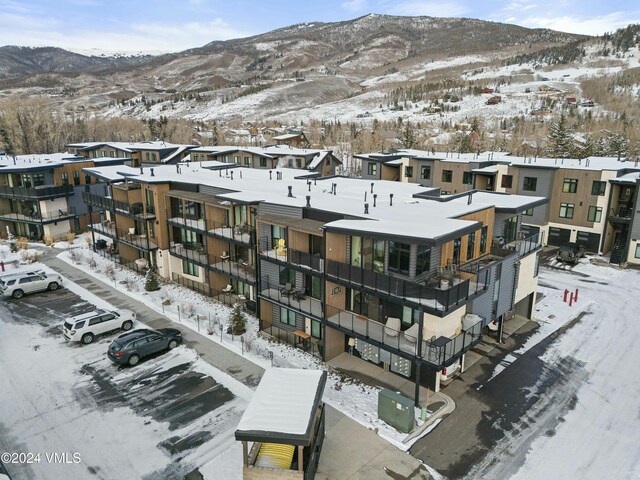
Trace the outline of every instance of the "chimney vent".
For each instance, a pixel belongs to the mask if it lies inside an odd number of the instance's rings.
[[[366,203],[367,199],[367,191],[365,191],[364,194],[364,200]]]
[[[269,174],[270,180],[272,180],[272,172],[270,169]]]
[[[311,183],[309,180],[307,183],[308,186],[308,190],[310,193],[311,189]]]
[[[373,207],[376,207],[377,194],[374,194],[373,197]]]
[[[144,173],[143,168],[141,165],[140,170],[140,174],[143,174]]]
[[[370,204],[366,203],[364,205],[364,214],[369,214],[369,205]]]
[[[293,197],[292,192],[292,186],[288,186],[288,197]]]
[[[337,183],[333,183],[333,194],[336,195],[337,193]]]
[[[372,182],[371,185],[371,193],[373,193],[374,186],[374,182]]]
[[[311,196],[307,195],[306,198],[306,207],[311,207],[310,202]]]
[[[393,202],[393,195],[395,194],[391,193],[390,196],[390,206],[392,206]]]
[[[179,173],[180,173],[180,168],[179,164],[176,164],[176,172]]]
[[[468,199],[467,204],[470,205],[471,205],[472,201],[472,193],[470,192],[468,196]]]
[[[150,168],[150,174],[153,178],[154,174],[154,168]]]
[[[231,181],[232,179],[233,181],[233,175],[234,173],[232,169],[230,172]]]

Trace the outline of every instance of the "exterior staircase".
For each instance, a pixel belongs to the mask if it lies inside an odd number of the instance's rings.
[[[623,254],[627,243],[628,233],[628,225],[623,225],[616,238],[611,251],[610,263],[615,264],[620,264],[623,260]]]

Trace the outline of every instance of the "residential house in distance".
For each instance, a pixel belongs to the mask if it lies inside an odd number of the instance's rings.
[[[531,318],[536,295],[539,235],[525,238],[520,234],[522,212],[546,204],[547,198],[474,191],[443,197],[436,187],[338,177],[324,178],[305,170],[245,168],[212,161],[146,168],[98,167],[84,170],[109,186],[104,195],[85,194],[85,199],[91,208],[105,210],[107,221],[91,226],[95,235],[102,235],[111,240],[122,262],[154,265],[162,276],[229,303],[244,302],[259,316],[261,333],[301,347],[328,361],[352,349],[356,356],[438,391],[443,369],[450,373],[464,368],[465,353],[480,341],[484,325],[512,314]],[[498,241],[511,236],[514,231],[514,241]],[[126,208],[137,204],[135,211]]]
[[[0,237],[7,238],[8,234],[27,237],[32,240],[41,240],[48,238],[56,241],[64,239],[69,232],[81,232],[91,222],[86,205],[83,201],[81,193],[85,191],[91,191],[97,188],[94,181],[82,171],[83,168],[98,165],[123,164],[125,160],[109,157],[89,160],[84,157],[63,153],[11,156],[0,156]]]
[[[189,160],[194,161],[216,161],[226,163],[230,163],[248,168],[260,168],[264,169],[285,168],[304,169],[325,176],[334,175],[338,166],[343,163],[330,150],[308,149],[299,149],[284,145],[275,145],[266,147],[218,146],[198,147],[191,150]]]
[[[286,133],[273,136],[272,139],[276,144],[281,145],[285,145],[296,148],[307,148],[311,145],[303,131],[290,129]]]
[[[157,140],[158,141],[132,142],[95,142],[67,144],[66,147],[69,152],[89,158],[101,158],[105,157],[118,158],[130,158],[132,165],[137,166],[144,164],[174,164],[182,160],[196,145],[173,144],[166,142]]]
[[[610,212],[611,205],[630,205],[625,196],[628,190],[614,186],[626,182],[614,180],[640,170],[637,163],[618,159],[614,157],[591,157],[584,159],[556,159],[537,157],[516,157],[502,152],[487,152],[480,154],[458,154],[431,152],[415,150],[401,150],[390,154],[365,154],[355,156],[362,161],[363,178],[382,178],[440,188],[442,194],[453,194],[474,189],[523,195],[544,196],[550,199],[549,204],[524,212],[521,229],[527,234],[541,232],[546,243],[553,246],[561,246],[571,242],[582,243],[590,252],[606,254],[614,250],[614,245],[626,244],[628,232],[616,239],[616,226],[610,220],[618,217],[619,212]],[[612,255],[612,262],[617,263],[619,255]],[[622,257],[628,257],[624,252],[619,252]],[[623,210],[626,215],[632,210]]]

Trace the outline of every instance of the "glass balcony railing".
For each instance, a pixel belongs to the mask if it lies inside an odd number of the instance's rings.
[[[49,212],[43,212],[27,209],[24,210],[20,213],[9,210],[4,211],[0,211],[0,219],[4,220],[21,222],[26,223],[49,223],[72,218],[76,217],[74,208],[68,208],[64,210],[60,209]]]
[[[354,288],[372,292],[378,295],[382,294],[398,298],[415,306],[420,306],[439,312],[446,312],[463,304],[471,297],[485,290],[488,283],[488,272],[481,272],[465,279],[453,277],[446,279],[442,278],[434,285],[429,285],[429,279],[425,282],[414,282],[332,260],[326,260],[326,276],[332,281]]]
[[[74,189],[72,185],[65,185],[57,186],[51,185],[47,186],[27,187],[13,187],[2,185],[0,188],[0,197],[20,199],[42,199],[62,197],[74,194]]]
[[[323,317],[323,307],[321,301],[306,294],[304,287],[289,284],[281,285],[277,282],[271,280],[267,277],[262,277],[259,286],[261,295],[282,305],[298,311],[306,315],[311,316],[321,321]]]
[[[222,256],[210,256],[210,268],[214,271],[225,274],[248,283],[256,285],[256,268],[249,261],[239,260],[232,260],[227,254]]]

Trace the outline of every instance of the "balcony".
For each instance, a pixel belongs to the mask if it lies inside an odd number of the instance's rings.
[[[116,200],[112,200],[114,209],[116,213],[122,214],[126,216],[143,220],[155,218],[155,214],[149,210],[145,213],[144,205],[140,202],[135,203],[131,204]]]
[[[460,271],[471,273],[476,273],[493,263],[498,262],[511,255],[517,253],[519,257],[523,257],[541,248],[542,246],[542,233],[538,233],[524,239],[512,242],[503,246],[494,246],[490,249],[490,253],[480,258],[467,263],[458,267]]]
[[[118,239],[115,226],[115,222],[107,220],[105,220],[100,223],[87,225],[89,229],[99,233],[113,239]]]
[[[34,224],[46,224],[76,218],[75,209],[69,207],[68,209],[42,213],[37,211],[26,209],[21,213],[10,211],[0,211],[0,220]]]
[[[170,253],[173,255],[204,267],[208,267],[208,256],[205,247],[201,244],[179,243],[170,242]]]
[[[207,222],[208,234],[214,237],[232,241],[248,245],[255,245],[255,228],[247,224],[231,226],[221,223],[209,220]]]
[[[323,272],[324,266],[324,261],[319,254],[312,254],[288,248],[281,249],[275,248],[263,249],[261,248],[259,253],[262,257],[283,265],[294,265],[303,269],[312,270],[318,272]]]
[[[82,197],[85,204],[97,207],[101,210],[105,210],[114,211],[115,209],[113,198],[94,194],[87,192],[83,192]]]
[[[626,206],[620,206],[616,209],[612,208],[608,218],[611,223],[624,224],[629,224],[633,216],[633,208]]]
[[[207,233],[207,230],[204,219],[198,218],[193,218],[186,216],[172,216],[166,220],[169,224],[177,226],[183,228],[196,231],[203,234]]]
[[[39,186],[30,188],[24,187],[12,187],[4,185],[0,187],[0,197],[5,198],[39,200],[50,199],[72,195],[74,194],[74,189],[72,185],[52,186]]]
[[[262,277],[260,285],[260,296],[296,311],[302,315],[311,316],[318,320],[322,321],[323,317],[323,309],[321,301],[306,295],[303,288],[297,288],[292,286],[290,290],[286,290],[286,286],[269,280],[269,277]]]
[[[483,319],[470,326],[454,337],[442,337],[430,339],[422,339],[419,344],[417,324],[404,331],[393,328],[379,322],[355,313],[328,306],[327,311],[327,325],[349,335],[413,360],[419,359],[437,369],[441,369],[455,362],[458,358],[481,340],[481,334]]]
[[[481,272],[467,279],[453,278],[437,282],[437,285],[431,285],[433,279],[418,283],[375,272],[332,260],[327,260],[326,277],[332,281],[349,287],[400,300],[415,307],[423,307],[430,311],[446,314],[449,310],[457,308],[476,295],[485,291],[488,283],[488,272]]]
[[[247,261],[233,261],[228,256],[220,257],[213,256],[209,266],[211,270],[231,276],[244,282],[255,285],[256,281],[256,268]]]

